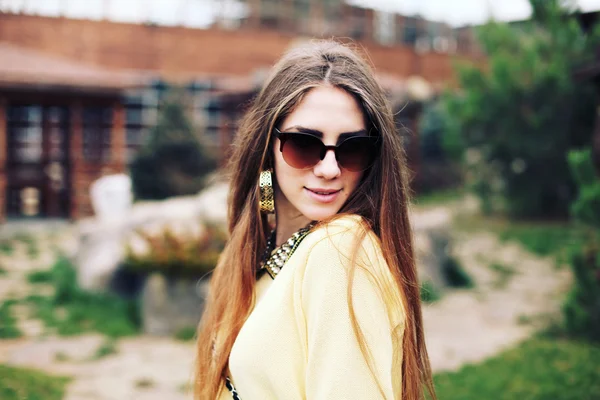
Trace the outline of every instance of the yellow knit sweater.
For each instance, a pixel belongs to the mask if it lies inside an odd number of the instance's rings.
[[[257,282],[256,305],[237,337],[230,355],[229,367],[232,380],[242,400],[292,399],[397,399],[401,397],[402,338],[405,318],[404,310],[398,304],[400,298],[382,254],[378,238],[371,231],[358,243],[361,226],[359,216],[345,216],[315,230],[304,239],[274,281],[266,272]],[[348,299],[350,259],[357,249],[352,290],[352,302],[356,319],[366,345],[367,359],[362,353],[351,320]],[[218,399],[232,399],[230,392],[224,386]],[[384,300],[384,292],[393,297],[395,306]]]

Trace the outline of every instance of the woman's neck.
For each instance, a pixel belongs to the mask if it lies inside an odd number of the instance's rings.
[[[307,225],[311,222],[308,218],[301,214],[296,209],[294,214],[278,209],[276,212],[276,230],[275,245],[279,246],[292,236],[296,232]]]
[[[296,232],[302,228],[308,225],[311,221],[302,215],[300,217],[290,220],[291,219],[280,220],[279,217],[277,219],[275,245],[279,246],[287,240]]]
[[[279,246],[288,239],[296,232],[309,224],[312,221],[302,214],[277,190],[275,193],[276,229],[275,246]]]

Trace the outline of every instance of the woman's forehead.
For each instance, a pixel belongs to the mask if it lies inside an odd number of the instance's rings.
[[[280,126],[281,131],[287,130],[294,126],[298,126],[316,130],[321,132],[325,135],[338,135],[345,132],[353,132],[365,129],[365,119],[361,107],[355,98],[343,89],[329,86],[321,86],[311,90],[305,94],[300,102],[294,109],[282,122]]]

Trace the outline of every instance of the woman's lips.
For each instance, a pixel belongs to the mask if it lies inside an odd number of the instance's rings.
[[[318,189],[320,188],[310,189],[305,187],[308,194],[311,198],[319,202],[324,203],[330,203],[336,200],[340,193],[341,189],[336,190],[332,189]]]

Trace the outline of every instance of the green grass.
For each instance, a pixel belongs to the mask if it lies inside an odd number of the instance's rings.
[[[518,242],[531,252],[541,256],[563,256],[565,252],[572,246],[580,242],[583,236],[582,230],[572,224],[566,223],[514,223],[507,226],[499,231],[499,238],[503,241],[514,241]]]
[[[54,360],[57,362],[67,362],[71,360],[71,357],[67,354],[64,352],[58,351],[60,352],[55,353],[54,356]]]
[[[108,338],[103,341],[94,354],[91,358],[92,360],[96,360],[118,353],[118,346],[116,340],[112,338]]]
[[[136,388],[145,389],[149,389],[154,387],[155,383],[152,379],[148,378],[140,378],[135,381],[135,386]]]
[[[40,254],[38,244],[36,240],[32,235],[25,233],[19,233],[14,238],[15,241],[20,242],[28,246],[26,251],[28,256],[33,259],[37,258]]]
[[[40,271],[35,271],[31,272],[27,275],[27,279],[29,283],[34,283],[32,284],[41,283],[50,283],[52,282],[53,274],[51,270],[42,270]]]
[[[8,339],[21,337],[22,333],[16,325],[17,321],[12,312],[11,308],[17,302],[14,300],[8,300],[1,304],[0,305],[0,339]]]
[[[459,200],[467,193],[465,188],[459,187],[461,188],[456,188],[438,191],[431,192],[417,195],[412,199],[412,203],[417,206],[434,206],[443,204]]]
[[[191,327],[185,327],[179,330],[175,333],[175,338],[182,341],[190,341],[194,339],[196,334],[196,329],[197,328],[189,326]]]
[[[508,283],[512,277],[516,274],[516,270],[512,267],[507,266],[503,264],[497,263],[493,263],[489,265],[489,268],[497,274],[497,278],[493,283],[494,288],[504,288]]]
[[[428,303],[432,303],[437,301],[441,299],[441,295],[434,285],[430,281],[425,281],[421,283],[420,294],[421,301]]]
[[[17,368],[0,365],[0,399],[5,400],[60,400],[64,398],[66,385],[71,378],[50,376],[40,372],[28,369]]]
[[[14,247],[12,241],[5,239],[0,239],[0,253],[1,253],[8,256],[12,255],[14,251]]]
[[[30,259],[36,259],[39,257],[40,253],[40,251],[37,245],[38,244],[32,243],[34,244],[29,244],[27,247],[27,254]]]
[[[478,215],[465,215],[454,220],[453,227],[460,231],[471,232],[480,232],[485,231],[495,233],[502,242],[517,242],[527,250],[539,256],[553,256],[560,262],[564,262],[570,249],[581,242],[585,236],[585,228],[566,221],[511,221],[504,218],[492,217],[485,217]]]
[[[0,264],[0,276],[3,276],[8,274],[7,270],[3,267]]]
[[[86,332],[98,332],[111,337],[117,337],[133,335],[139,333],[140,327],[140,318],[137,303],[132,300],[126,300],[110,293],[95,293],[82,290],[77,285],[75,269],[67,259],[61,257],[48,273],[36,273],[28,277],[30,280],[49,283],[54,287],[54,294],[50,296],[31,295],[24,300],[32,306],[35,316],[43,321],[46,326],[55,330],[58,335],[74,335]]]
[[[587,343],[553,339],[533,338],[517,347],[476,365],[465,366],[459,372],[435,374],[434,378],[438,399],[443,400],[585,400],[600,399],[600,345]]]

